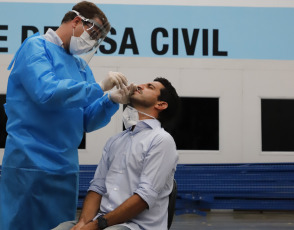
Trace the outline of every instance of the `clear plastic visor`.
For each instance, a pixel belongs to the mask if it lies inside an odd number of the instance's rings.
[[[100,24],[96,21],[92,19],[88,19],[81,15],[80,14],[80,13],[74,10],[71,11],[75,13],[82,19],[82,20],[86,30],[89,34],[91,38],[92,39],[97,41],[102,40],[102,42],[107,35],[111,28],[111,26],[109,22],[106,22],[102,25]]]
[[[88,19],[79,14],[79,12],[72,10],[74,12],[82,19],[85,31],[87,31],[90,36],[91,39],[96,41],[92,48],[86,53],[79,55],[86,63],[85,63],[83,68],[85,68],[88,64],[96,52],[100,45],[103,41],[109,32],[111,28],[111,27],[110,23],[107,22],[102,25],[100,24],[96,21],[92,19]]]

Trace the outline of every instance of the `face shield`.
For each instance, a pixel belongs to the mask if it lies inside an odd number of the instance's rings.
[[[82,54],[78,55],[80,57],[85,61],[83,68],[85,68],[88,64],[96,52],[100,45],[107,35],[111,28],[111,24],[107,22],[102,25],[101,25],[96,21],[92,19],[88,19],[79,14],[79,12],[72,10],[75,13],[82,19],[83,23],[84,30],[89,34],[91,40],[91,44],[94,44],[90,50]]]

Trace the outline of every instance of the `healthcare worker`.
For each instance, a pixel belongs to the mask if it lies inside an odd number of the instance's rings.
[[[55,31],[50,30],[43,36],[36,34],[25,40],[17,52],[9,68],[14,64],[8,82],[5,110],[8,118],[6,129],[8,133],[2,165],[2,171],[0,191],[0,230],[47,230],[53,228],[61,222],[75,218],[78,194],[78,175],[79,171],[78,148],[84,133],[96,130],[106,125],[119,107],[118,103],[127,103],[132,87],[126,88],[127,80],[121,73],[110,72],[102,82],[96,83],[93,75],[87,63],[109,31],[110,26],[105,15],[95,4],[88,2],[80,2],[74,6],[72,11],[66,13],[59,28]],[[119,89],[103,94],[117,85]],[[86,54],[85,60],[76,55]]]

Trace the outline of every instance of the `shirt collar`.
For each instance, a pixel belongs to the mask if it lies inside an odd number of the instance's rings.
[[[146,120],[142,120],[138,121],[138,122],[135,127],[133,131],[133,132],[137,132],[145,128],[150,127],[152,129],[159,128],[161,127],[161,123],[156,119],[144,119]],[[129,129],[131,130],[132,128],[130,127]]]
[[[55,31],[54,31],[50,28],[49,28],[46,33],[46,34],[42,36],[48,41],[57,45],[58,46],[63,47],[63,43],[59,36],[57,35]]]

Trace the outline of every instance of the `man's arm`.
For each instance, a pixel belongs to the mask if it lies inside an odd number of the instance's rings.
[[[124,202],[114,210],[103,216],[107,221],[108,225],[111,226],[117,224],[124,223],[132,219],[138,215],[143,211],[148,208],[152,207],[156,201],[157,195],[163,188],[167,180],[170,176],[174,169],[178,158],[174,141],[170,135],[159,136],[157,144],[153,143],[152,148],[150,148],[148,153],[144,160],[144,170],[141,176],[141,181],[145,178],[142,184],[138,186],[138,188],[131,197]],[[152,184],[149,184],[151,180]],[[145,186],[147,183],[147,187]]]
[[[84,201],[84,202],[81,214],[78,222],[75,227],[72,228],[72,230],[77,230],[84,226],[90,222],[92,221],[92,220],[97,214],[99,210],[102,197],[101,195],[95,192],[91,191],[89,191]]]
[[[105,220],[106,219],[109,226],[126,222],[131,219],[135,217],[143,211],[148,207],[147,203],[137,194],[134,194],[114,210],[104,215]]]

